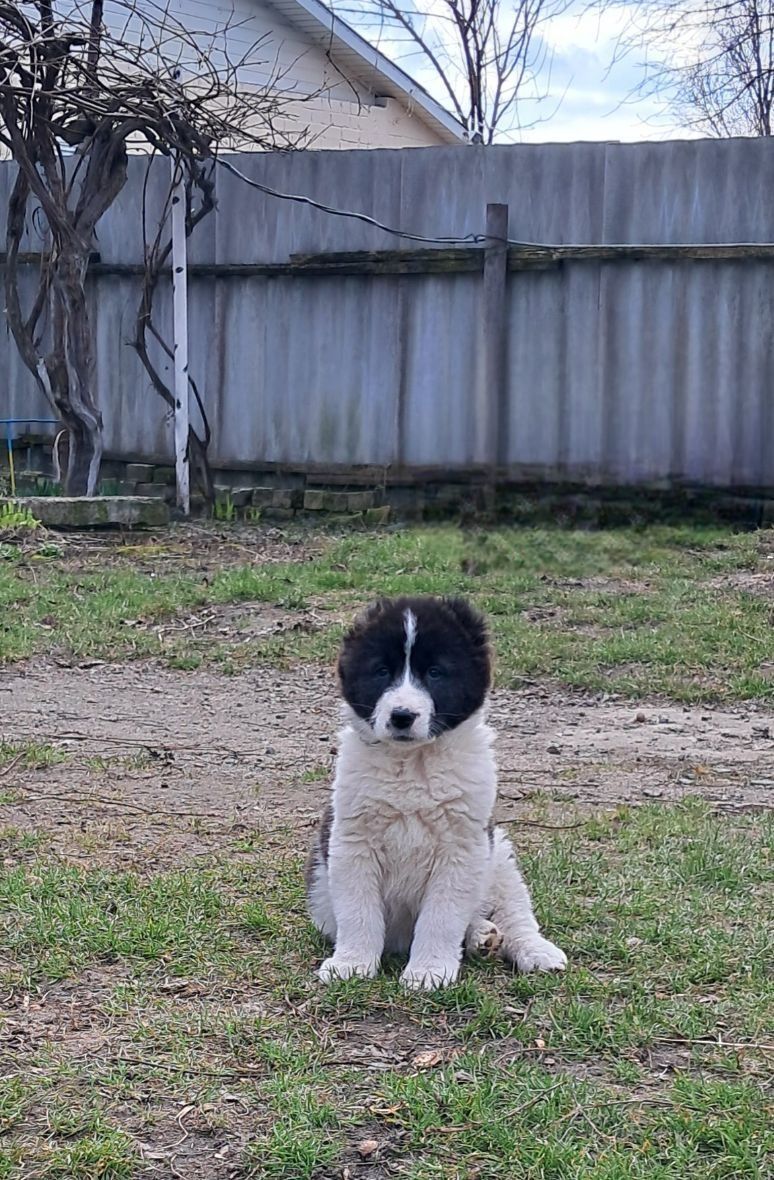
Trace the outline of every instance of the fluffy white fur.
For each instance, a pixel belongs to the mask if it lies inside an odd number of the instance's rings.
[[[353,716],[341,735],[332,796],[333,817],[326,864],[321,857],[312,871],[308,899],[313,920],[335,947],[318,971],[321,980],[376,975],[384,951],[408,953],[408,963],[400,979],[410,989],[432,989],[457,980],[464,945],[469,950],[499,944],[499,952],[523,971],[564,969],[567,960],[561,949],[542,937],[508,837],[501,829],[488,832],[496,796],[496,770],[492,750],[493,735],[480,711],[455,728],[430,741],[394,742],[379,740],[371,726]],[[416,692],[420,726],[424,720],[424,694],[405,680],[394,693]],[[385,704],[385,722],[396,702],[392,698]]]

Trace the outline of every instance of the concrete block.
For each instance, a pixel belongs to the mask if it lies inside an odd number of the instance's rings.
[[[136,486],[136,494],[140,497],[158,499],[174,499],[174,489],[164,485],[150,482],[148,483],[138,483]]]
[[[271,487],[262,486],[252,488],[251,502],[253,506],[261,508],[273,505],[275,489]]]
[[[353,513],[365,511],[374,507],[375,501],[375,494],[371,491],[359,491],[347,493],[347,507],[348,511]]]
[[[30,497],[20,498],[14,502],[25,507],[46,527],[54,529],[82,529],[118,526],[129,528],[151,528],[162,527],[169,522],[169,506],[160,499],[141,497],[98,496],[94,497]]]
[[[110,493],[104,493],[113,496],[133,496],[137,494],[137,484],[124,480],[110,480]]]
[[[238,488],[236,487],[229,490],[228,497],[235,508],[244,508],[250,504],[253,491],[253,487],[244,487]]]
[[[166,466],[156,466],[153,471],[152,482],[170,485],[176,485],[176,472],[174,467]]]
[[[304,509],[312,511],[324,511],[343,514],[349,512],[348,501],[350,493],[317,489],[307,489],[304,498]]]
[[[273,494],[271,506],[278,509],[294,509],[302,507],[304,502],[304,490],[301,488],[290,488],[285,487],[273,489]]]
[[[324,490],[314,489],[310,489],[305,492],[303,504],[304,509],[308,511],[324,511],[326,507],[326,498],[327,494]]]
[[[139,483],[149,483],[153,481],[154,471],[153,465],[136,463],[131,463],[126,465],[125,477],[127,481]]]

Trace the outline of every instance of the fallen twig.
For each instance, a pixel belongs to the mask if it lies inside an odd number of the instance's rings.
[[[568,824],[551,824],[519,817],[517,818],[510,818],[499,821],[504,824],[510,824],[524,826],[531,826],[549,830],[568,830],[580,828],[587,824],[588,820],[582,820]]]
[[[670,1037],[657,1037],[653,1039],[658,1043],[697,1046],[704,1046],[730,1050],[768,1052],[774,1053],[774,1044],[755,1042],[728,1042],[721,1039]]]
[[[24,750],[15,756],[7,765],[0,770],[0,778],[9,774],[23,759],[25,755]]]
[[[82,805],[97,803],[130,810],[151,816],[160,815],[176,819],[199,818],[224,819],[223,815],[219,813],[205,812],[178,812],[170,811],[157,807],[150,808],[122,799],[114,799],[94,794],[77,796],[63,795],[56,792],[43,792],[19,783],[18,788],[34,798],[47,799]]]

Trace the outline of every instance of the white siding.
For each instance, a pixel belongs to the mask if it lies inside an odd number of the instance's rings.
[[[270,84],[289,96],[288,126],[296,130],[308,128],[308,146],[322,148],[433,146],[442,142],[436,130],[423,120],[420,111],[394,98],[378,99],[361,80],[343,74],[322,50],[282,18],[271,5],[260,0],[166,0],[171,19],[186,28],[216,61],[248,62],[240,72],[243,85],[263,89]],[[105,19],[113,28],[125,28],[126,11],[108,3],[105,7]],[[195,70],[195,56],[190,46],[180,44],[177,55],[182,65]],[[167,44],[165,54],[172,57],[173,50]]]

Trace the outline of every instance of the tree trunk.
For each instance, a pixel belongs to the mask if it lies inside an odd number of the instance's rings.
[[[92,344],[92,332],[85,290],[88,253],[79,254],[68,244],[61,252],[54,281],[52,326],[53,330],[52,348],[46,362],[55,404],[69,435],[69,457],[65,488],[66,495],[91,496],[96,493],[103,451],[102,418],[94,394],[96,373]]]
[[[68,462],[64,489],[64,493],[69,496],[91,496],[96,494],[103,449],[101,426],[96,429],[93,423],[87,424],[68,415],[63,417],[68,433]]]

